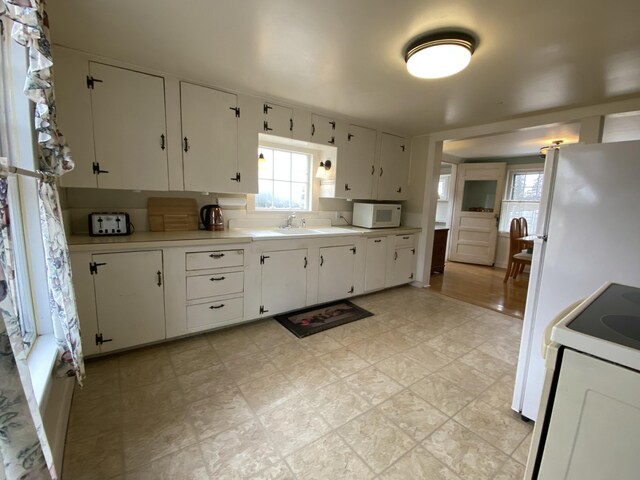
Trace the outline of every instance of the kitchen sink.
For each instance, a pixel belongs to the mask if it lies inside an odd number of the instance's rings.
[[[313,234],[318,233],[317,231],[313,229],[303,228],[296,228],[292,227],[290,228],[281,228],[274,230],[276,232],[281,234],[290,235],[298,235]]]
[[[640,317],[631,315],[606,315],[601,318],[602,323],[612,330],[619,334],[636,341],[640,342]]]

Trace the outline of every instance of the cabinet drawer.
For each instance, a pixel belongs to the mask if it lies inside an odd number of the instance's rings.
[[[240,266],[244,266],[244,250],[219,250],[214,251],[187,253],[186,256],[186,271],[227,267]]]
[[[239,293],[243,292],[244,276],[244,272],[233,272],[229,273],[202,275],[187,277],[186,286],[187,300]]]
[[[211,302],[195,305],[187,306],[187,329],[190,330],[209,326],[214,327],[218,325],[222,325],[231,320],[238,318],[242,318],[243,314],[243,303],[244,301],[242,297],[238,297],[215,302]]]
[[[411,247],[415,246],[416,238],[416,234],[409,234],[405,235],[397,235],[396,238],[396,247]]]

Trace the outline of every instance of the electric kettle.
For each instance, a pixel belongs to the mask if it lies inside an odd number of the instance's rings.
[[[206,230],[213,231],[219,231],[224,230],[224,221],[221,209],[218,204],[212,204],[203,206],[200,210],[200,218]]]

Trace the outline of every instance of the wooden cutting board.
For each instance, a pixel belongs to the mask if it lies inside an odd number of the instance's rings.
[[[185,231],[198,230],[199,226],[199,213],[197,204],[195,199],[185,198],[150,197],[147,204],[150,230],[154,232],[161,231]]]

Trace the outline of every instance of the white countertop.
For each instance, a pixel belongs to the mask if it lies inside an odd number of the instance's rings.
[[[99,247],[103,249],[114,250],[131,247],[140,248],[158,248],[172,246],[197,246],[246,243],[253,241],[346,236],[361,236],[400,235],[420,232],[421,228],[409,227],[386,228],[380,229],[369,229],[358,227],[340,226],[319,228],[295,229],[295,233],[287,233],[277,228],[234,228],[221,231],[207,231],[203,230],[193,231],[167,232],[140,232],[125,236],[104,237],[100,236],[94,237],[87,235],[72,235],[67,238],[70,252],[92,251]]]

